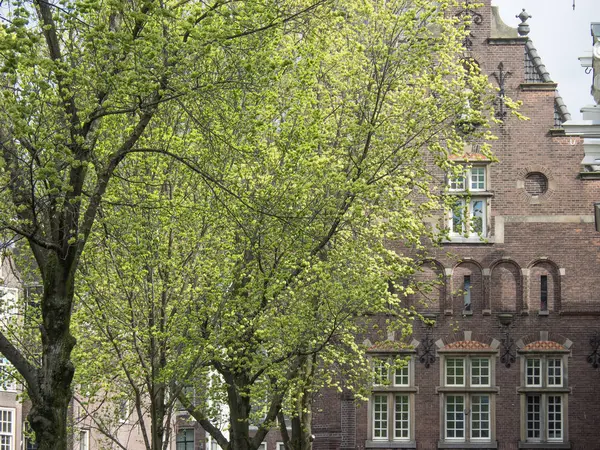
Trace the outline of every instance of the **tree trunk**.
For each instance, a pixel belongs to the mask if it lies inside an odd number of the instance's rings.
[[[70,325],[71,311],[74,292],[74,275],[68,262],[62,261],[54,253],[48,253],[47,265],[44,269],[44,291],[41,303],[42,315],[41,335],[42,339],[42,365],[38,372],[38,386],[27,386],[33,407],[28,415],[28,421],[35,432],[39,450],[66,450],[68,446],[68,409],[72,396],[71,384],[74,373],[74,367],[70,357],[76,342],[74,337],[70,334]]]
[[[249,426],[250,404],[249,397],[240,393],[237,386],[233,383],[228,383],[227,389],[228,395],[228,400],[230,411],[230,450],[250,450]]]

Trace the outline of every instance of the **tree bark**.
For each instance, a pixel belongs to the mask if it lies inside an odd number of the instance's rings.
[[[43,295],[41,303],[43,321],[41,325],[42,349],[42,364],[38,372],[38,383],[34,386],[26,386],[32,402],[32,408],[28,415],[28,421],[35,432],[39,450],[68,449],[68,407],[72,397],[71,383],[74,373],[74,366],[71,360],[71,353],[76,342],[70,331],[70,321],[74,290],[74,274],[69,261],[62,260],[53,252],[47,252]]]

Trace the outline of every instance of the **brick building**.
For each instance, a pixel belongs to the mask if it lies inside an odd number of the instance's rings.
[[[503,24],[496,8],[486,0],[482,9],[460,12],[472,15],[471,33],[465,43],[468,54],[499,89],[495,115],[504,122],[493,129],[499,139],[491,144],[499,162],[492,162],[477,154],[477,148],[466,150],[465,177],[448,181],[461,209],[443,219],[450,231],[450,239],[439,248],[432,248],[418,277],[422,281],[437,281],[430,293],[413,295],[406,301],[432,320],[429,325],[415,324],[411,339],[381,346],[375,333],[367,342],[381,381],[374,389],[369,401],[357,404],[350,394],[324,393],[316,402],[313,428],[315,450],[335,449],[398,448],[439,449],[443,448],[554,449],[600,449],[597,424],[600,414],[599,394],[600,328],[600,235],[594,228],[593,203],[600,201],[600,166],[586,164],[581,128],[566,133],[562,124],[571,116],[528,36],[527,14],[522,12],[518,30]],[[522,102],[521,112],[530,119],[525,122],[507,113],[501,94]],[[399,356],[408,357],[408,365],[394,369],[382,364]],[[382,338],[393,341],[398,337],[391,334]]]

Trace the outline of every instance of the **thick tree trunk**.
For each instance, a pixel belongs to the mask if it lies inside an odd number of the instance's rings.
[[[228,400],[230,411],[230,450],[250,450],[249,424],[250,406],[249,396],[241,395],[236,385],[228,384]]]
[[[68,446],[68,409],[72,396],[71,384],[74,373],[74,367],[71,361],[71,353],[76,341],[70,333],[70,320],[74,289],[74,275],[65,262],[50,253],[47,266],[44,270],[44,291],[41,304],[42,316],[41,334],[42,338],[42,365],[38,372],[37,392],[30,392],[37,387],[27,386],[33,406],[28,416],[28,421],[35,432],[39,450],[66,450]]]

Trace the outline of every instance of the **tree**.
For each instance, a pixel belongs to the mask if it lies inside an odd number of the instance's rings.
[[[185,137],[189,152],[182,156],[163,145],[144,148],[148,152],[170,155],[204,180],[208,172],[219,182],[210,184],[211,207],[199,212],[221,251],[196,276],[219,281],[197,290],[186,327],[186,336],[178,350],[181,355],[196,355],[203,363],[191,377],[188,369],[175,366],[167,373],[177,388],[191,384],[205,394],[195,403],[182,394],[180,401],[224,449],[256,449],[282,410],[294,417],[290,447],[310,449],[310,394],[323,385],[357,385],[369,367],[355,338],[367,323],[364,316],[383,311],[394,315],[400,327],[408,326],[407,312],[402,309],[400,285],[396,295],[389,293],[388,280],[403,278],[415,270],[410,255],[423,248],[422,239],[433,236],[424,220],[452,204],[443,195],[444,174],[453,169],[447,155],[462,153],[465,142],[483,137],[487,120],[482,101],[489,82],[461,59],[464,27],[447,6],[419,0],[341,2],[319,16],[287,28],[287,38],[264,48],[276,76],[265,83],[253,83],[254,88],[229,89],[221,94],[218,113],[208,114],[203,104],[185,103],[185,112],[193,125]],[[224,400],[229,408],[229,436],[224,435],[214,423],[210,406]],[[402,242],[408,251],[388,249],[390,242]],[[202,375],[218,373],[209,386]],[[250,424],[257,424],[259,430],[250,437]]]
[[[67,449],[67,409],[72,396],[71,384],[74,371],[71,354],[75,341],[70,330],[76,275],[82,253],[95,223],[101,203],[116,169],[131,153],[143,151],[151,122],[177,102],[190,101],[195,104],[201,99],[207,110],[215,111],[220,93],[234,86],[265,82],[265,75],[272,72],[266,64],[250,65],[265,58],[261,48],[275,47],[284,26],[301,19],[320,5],[322,1],[247,1],[216,0],[212,2],[104,2],[93,0],[62,1],[54,3],[38,0],[31,4],[18,0],[3,2],[0,35],[0,51],[2,55],[2,99],[0,105],[0,124],[2,204],[0,218],[6,246],[19,239],[26,240],[44,288],[40,303],[40,361],[31,360],[16,344],[0,332],[0,350],[23,377],[32,406],[28,418],[41,449]],[[206,181],[217,185],[217,179],[205,173]]]

